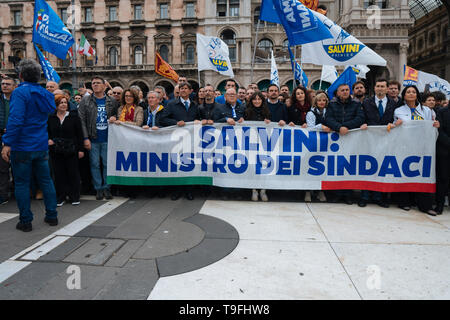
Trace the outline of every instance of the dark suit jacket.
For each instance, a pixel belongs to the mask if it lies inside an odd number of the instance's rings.
[[[237,102],[235,107],[236,117],[232,117],[232,110],[231,106],[227,103],[224,105],[220,105],[216,108],[213,111],[213,120],[214,122],[223,123],[227,121],[227,118],[232,118],[236,121],[238,121],[241,117],[244,118],[245,110],[243,106]]]
[[[200,116],[198,106],[194,101],[190,100],[190,105],[187,111],[184,105],[178,97],[177,99],[171,100],[163,110],[163,113],[159,122],[160,125],[165,127],[175,125],[180,121],[190,122],[196,120],[200,120]]]
[[[201,119],[199,120],[205,120],[203,119],[209,120],[213,120],[213,116],[214,110],[216,110],[218,108],[223,108],[223,105],[219,103],[215,102],[214,101],[210,108],[208,108],[206,103],[201,104],[198,106]]]
[[[365,116],[365,123],[370,126],[373,125],[386,125],[389,123],[393,123],[394,119],[394,112],[397,107],[397,103],[393,100],[388,97],[388,102],[387,100],[386,108],[382,117],[379,116],[378,106],[375,101],[375,97],[371,97],[365,99],[363,103],[363,108]]]
[[[437,114],[437,119],[440,123],[439,134],[437,142],[437,155],[444,156],[450,156],[450,111],[449,107],[445,107],[440,109]]]

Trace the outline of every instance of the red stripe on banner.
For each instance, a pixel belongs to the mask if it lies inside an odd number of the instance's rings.
[[[348,189],[365,190],[383,192],[417,192],[436,193],[436,183],[384,183],[380,182],[358,181],[322,181],[322,190],[333,190]]]

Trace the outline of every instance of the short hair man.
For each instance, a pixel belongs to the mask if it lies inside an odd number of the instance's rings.
[[[199,108],[200,118],[202,122],[202,125],[208,124],[210,125],[214,123],[213,117],[213,113],[216,108],[222,107],[222,105],[216,102],[215,99],[214,89],[212,85],[208,84],[204,87],[205,91],[205,99],[203,104],[199,105]]]
[[[161,100],[158,102],[164,106],[166,106],[168,101],[167,98],[166,91],[164,87],[162,86],[155,86],[154,91],[158,93],[159,95],[159,99]]]
[[[227,81],[226,79],[225,90],[226,91],[231,88],[235,89],[236,93],[237,91],[237,84],[235,80],[233,79],[228,79]],[[217,102],[221,104],[225,104],[226,100],[224,95],[215,98],[216,102]],[[240,105],[242,102],[238,97],[238,101]]]
[[[56,90],[60,88],[59,87],[58,83],[57,83],[53,81],[48,81],[46,84],[46,89],[52,93]]]
[[[244,87],[240,87],[238,90],[238,99],[243,102],[245,101],[246,93],[246,89]]]
[[[233,88],[228,88],[225,94],[226,103],[220,107],[215,109],[213,115],[214,122],[218,122],[223,123],[225,122],[231,125],[235,125],[237,121],[239,123],[244,122],[244,118],[245,109],[238,100],[236,90]]]
[[[286,93],[289,97],[290,93],[289,86],[287,85],[282,85],[280,88],[280,94]]]
[[[364,82],[360,81],[356,81],[353,85],[352,87],[353,93],[353,97],[358,100],[362,103],[364,101],[366,93],[366,90]]]
[[[288,120],[288,113],[287,108],[285,104],[279,101],[278,96],[279,98],[279,90],[277,85],[271,84],[268,88],[268,98],[267,105],[270,111],[271,115],[271,122],[277,122],[280,126],[284,126]]]
[[[400,93],[401,86],[400,82],[399,82],[395,80],[392,80],[388,82],[388,97],[395,101],[399,106],[401,102],[401,100],[399,95]]]
[[[160,94],[156,91],[148,91],[147,97],[148,109],[144,113],[144,119],[142,129],[150,129],[155,130],[159,129],[160,124],[160,120],[164,106],[159,102],[161,101]]]
[[[446,95],[440,91],[435,91],[431,93],[434,96],[435,100],[435,106],[436,110],[438,110],[443,107],[444,107],[443,105],[447,99],[446,100]]]
[[[178,99],[180,94],[180,90],[179,85],[176,85],[174,88],[173,95],[173,99]]]
[[[30,208],[30,182],[33,172],[44,195],[46,214],[44,221],[53,227],[58,224],[56,205],[56,193],[48,165],[48,140],[47,125],[48,115],[56,110],[54,95],[39,85],[41,67],[36,61],[29,59],[24,59],[18,64],[19,77],[22,82],[11,95],[9,117],[6,131],[2,138],[4,144],[2,155],[3,160],[11,163],[15,184],[15,196],[20,213],[19,221],[16,228],[27,233],[32,230],[33,213]]]
[[[374,88],[375,96],[365,99],[362,105],[365,116],[365,122],[368,126],[383,125],[385,126],[394,123],[394,112],[398,104],[387,96],[388,88],[388,81],[385,79],[376,79]],[[387,198],[380,192],[372,192],[365,190],[361,190],[360,199],[357,206],[365,207],[372,196],[375,203],[382,207],[386,208],[390,206],[387,202]]]
[[[117,112],[119,105],[115,98],[105,95],[105,80],[101,77],[95,75],[92,79],[93,94],[81,100],[78,110],[82,125],[84,140],[84,147],[88,150],[90,150],[89,154],[90,164],[94,188],[96,191],[96,199],[101,200],[104,196],[107,200],[112,199],[110,188],[106,181],[107,173],[107,158],[108,136],[108,118],[110,122],[116,121]],[[100,161],[102,161],[103,168],[103,172],[100,171]]]
[[[341,135],[347,134],[349,130],[357,128],[366,129],[368,125],[364,124],[365,116],[360,102],[351,98],[349,85],[345,84],[341,84],[336,91],[336,99],[334,99],[330,102],[325,115],[325,119],[326,125],[332,130],[337,132]],[[337,191],[338,198],[344,198],[345,203],[350,205],[353,203],[351,190]]]
[[[16,88],[16,84],[14,79],[8,76],[4,76],[1,81],[0,109],[0,142],[2,136],[5,132],[7,123],[10,110],[10,103],[11,95],[15,88]],[[0,156],[0,204],[4,204],[8,202],[9,196],[10,181],[9,170],[9,163]]]
[[[123,90],[123,88],[119,86],[117,86],[113,88],[112,91],[114,99],[120,104],[120,101]]]

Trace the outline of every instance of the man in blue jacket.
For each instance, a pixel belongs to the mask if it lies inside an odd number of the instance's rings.
[[[6,131],[2,138],[4,146],[2,150],[2,158],[6,161],[10,160],[15,183],[15,196],[20,213],[19,221],[16,228],[25,232],[32,231],[33,214],[30,209],[30,181],[33,173],[36,177],[39,185],[43,192],[46,211],[45,222],[52,226],[58,225],[56,206],[56,193],[50,174],[48,163],[48,140],[47,125],[48,115],[56,110],[54,95],[39,85],[41,67],[36,61],[29,59],[23,59],[18,66],[19,76],[21,83],[12,93],[10,103],[10,111]]]

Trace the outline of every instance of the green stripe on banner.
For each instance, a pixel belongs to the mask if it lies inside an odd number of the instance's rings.
[[[107,176],[107,184],[124,185],[147,185],[151,186],[166,185],[213,185],[213,177],[156,177],[152,178],[148,177],[133,177],[111,176]]]

